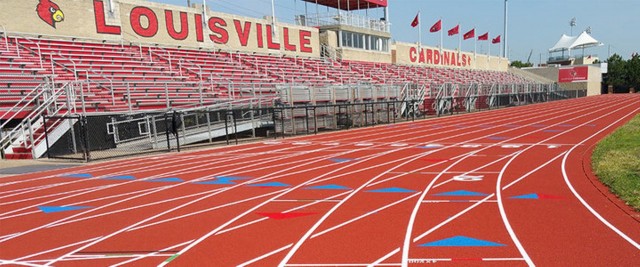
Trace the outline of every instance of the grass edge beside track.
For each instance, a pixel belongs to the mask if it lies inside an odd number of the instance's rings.
[[[603,183],[609,187],[611,191],[636,210],[640,211],[640,113],[633,118],[633,119],[599,142],[593,152],[592,159],[592,167],[596,175]]]

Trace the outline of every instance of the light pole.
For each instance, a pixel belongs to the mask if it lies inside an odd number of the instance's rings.
[[[504,40],[503,53],[503,57],[508,58],[509,54],[508,56],[508,0],[505,0],[504,5],[504,34],[503,32]]]
[[[570,24],[569,22],[571,29],[571,34],[573,37],[573,27],[577,25],[577,20],[574,16],[570,21]]]
[[[191,1],[189,0],[187,0],[187,7],[191,7]]]

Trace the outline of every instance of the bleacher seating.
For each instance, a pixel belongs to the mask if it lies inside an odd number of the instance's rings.
[[[278,55],[235,53],[194,49],[147,47],[130,44],[116,44],[104,42],[88,42],[18,37],[0,41],[0,108],[15,104],[25,92],[44,82],[46,78],[58,84],[74,81],[84,81],[81,94],[84,98],[75,100],[89,112],[112,112],[200,105],[215,103],[239,97],[250,96],[243,93],[262,88],[261,95],[274,95],[274,84],[293,83],[300,85],[319,86],[335,84],[355,84],[359,83],[390,84],[414,83],[429,88],[435,84],[452,83],[466,84],[475,83],[527,83],[527,79],[505,72],[425,67],[354,61],[338,61],[322,58],[303,58]]]

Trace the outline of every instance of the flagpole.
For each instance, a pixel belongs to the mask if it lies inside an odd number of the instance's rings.
[[[442,26],[442,19],[440,16],[439,20],[440,24],[440,33],[441,31],[440,38],[440,54],[442,54],[443,44],[443,36],[444,28]]]
[[[418,22],[419,38],[419,53],[422,53],[421,49],[422,39],[421,28],[423,27],[420,25],[421,19],[421,11],[418,11]]]
[[[477,37],[475,35],[475,26],[473,30],[474,30],[474,57],[476,56],[477,52]]]
[[[462,33],[459,32],[458,34],[459,36],[459,42],[458,53],[457,58],[458,56],[458,63],[460,60],[460,55],[462,51],[461,50],[462,37]],[[459,22],[458,27],[460,27],[461,24]],[[459,29],[461,28],[457,28]]]

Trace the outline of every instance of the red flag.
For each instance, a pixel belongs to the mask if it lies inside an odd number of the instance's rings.
[[[488,40],[489,36],[489,33],[488,32],[482,35],[478,36],[478,40],[482,40],[484,41]]]
[[[501,42],[501,37],[499,34],[496,38],[492,39],[492,44],[496,44]]]
[[[414,19],[411,24],[412,27],[415,27],[419,25],[419,11],[418,13]]]
[[[459,25],[456,25],[456,26],[448,31],[448,35],[451,36],[455,35],[459,33]]]
[[[441,29],[442,25],[442,21],[440,20],[439,20],[430,28],[430,32],[439,32]]]
[[[475,29],[473,29],[468,32],[464,34],[463,39],[465,40],[475,37]]]

